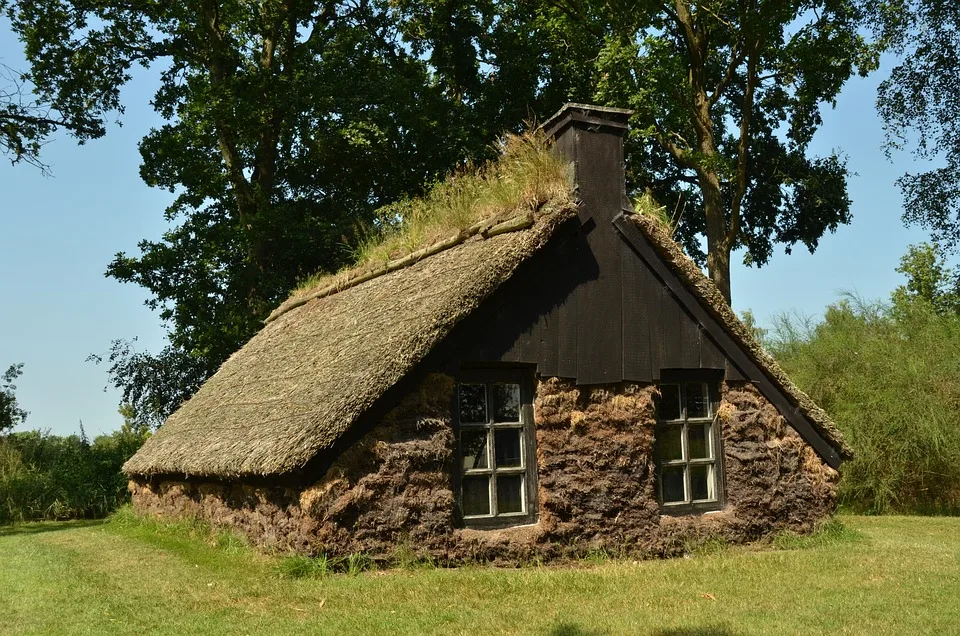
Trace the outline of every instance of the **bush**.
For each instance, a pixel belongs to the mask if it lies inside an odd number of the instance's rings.
[[[125,423],[120,431],[97,437],[91,444],[83,434],[63,437],[37,431],[15,433],[0,437],[0,524],[26,521],[104,517],[128,499],[125,477],[121,474],[121,466],[140,447],[147,436],[146,430]]]
[[[958,514],[960,508],[960,315],[941,297],[949,292],[950,271],[940,267],[933,272],[909,270],[908,263],[916,263],[917,247],[902,262],[901,271],[908,274],[911,282],[894,292],[891,304],[869,303],[851,296],[828,308],[821,324],[815,324],[792,317],[780,317],[767,344],[794,381],[832,415],[856,454],[842,469],[839,495],[841,504],[858,512],[879,513]],[[916,281],[928,280],[932,276],[941,282],[920,288]]]

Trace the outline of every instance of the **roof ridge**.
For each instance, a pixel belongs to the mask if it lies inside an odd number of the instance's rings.
[[[438,242],[391,261],[382,267],[366,271],[360,270],[342,280],[335,280],[329,284],[302,295],[289,298],[280,305],[264,320],[264,324],[269,324],[288,312],[313,300],[326,297],[356,286],[378,277],[412,265],[426,258],[456,246],[477,235],[485,239],[502,234],[526,229],[532,226],[535,220],[533,211],[526,211],[505,219],[501,216],[483,219]],[[547,203],[540,206],[537,211],[549,206]]]

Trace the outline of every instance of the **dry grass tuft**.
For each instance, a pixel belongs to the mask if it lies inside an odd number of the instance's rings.
[[[572,176],[569,164],[549,150],[547,139],[539,129],[516,135],[508,134],[497,143],[499,158],[479,166],[469,163],[443,181],[435,184],[423,198],[402,200],[379,209],[374,224],[364,231],[365,237],[356,250],[356,263],[334,275],[320,273],[302,281],[293,294],[333,283],[340,279],[352,278],[361,272],[381,268],[390,262],[454,236],[481,221],[500,220],[525,212],[534,212],[549,201],[557,202],[571,199]]]

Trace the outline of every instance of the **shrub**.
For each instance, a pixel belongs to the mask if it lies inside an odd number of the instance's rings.
[[[38,431],[19,432],[0,437],[0,523],[77,518],[95,518],[104,517],[128,499],[125,477],[121,474],[121,466],[142,444],[147,435],[145,430],[126,423],[118,432],[97,437],[91,444],[84,435],[58,436]]]
[[[926,296],[909,292],[909,285],[896,290],[891,304],[865,302],[850,296],[829,308],[820,324],[781,315],[767,344],[795,382],[831,414],[855,452],[855,457],[842,467],[839,494],[841,504],[858,512],[940,514],[960,513],[960,314],[942,310]]]

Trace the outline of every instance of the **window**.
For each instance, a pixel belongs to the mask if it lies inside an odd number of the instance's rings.
[[[660,384],[660,398],[658,402],[657,451],[657,480],[659,496],[664,511],[680,513],[720,509],[722,495],[722,468],[718,424],[714,421],[713,384],[702,381],[666,382]]]
[[[457,405],[458,443],[457,465],[459,480],[459,508],[465,525],[469,527],[501,527],[531,522],[536,519],[536,483],[534,439],[532,432],[532,384],[519,371],[472,373],[463,377],[458,385]]]

